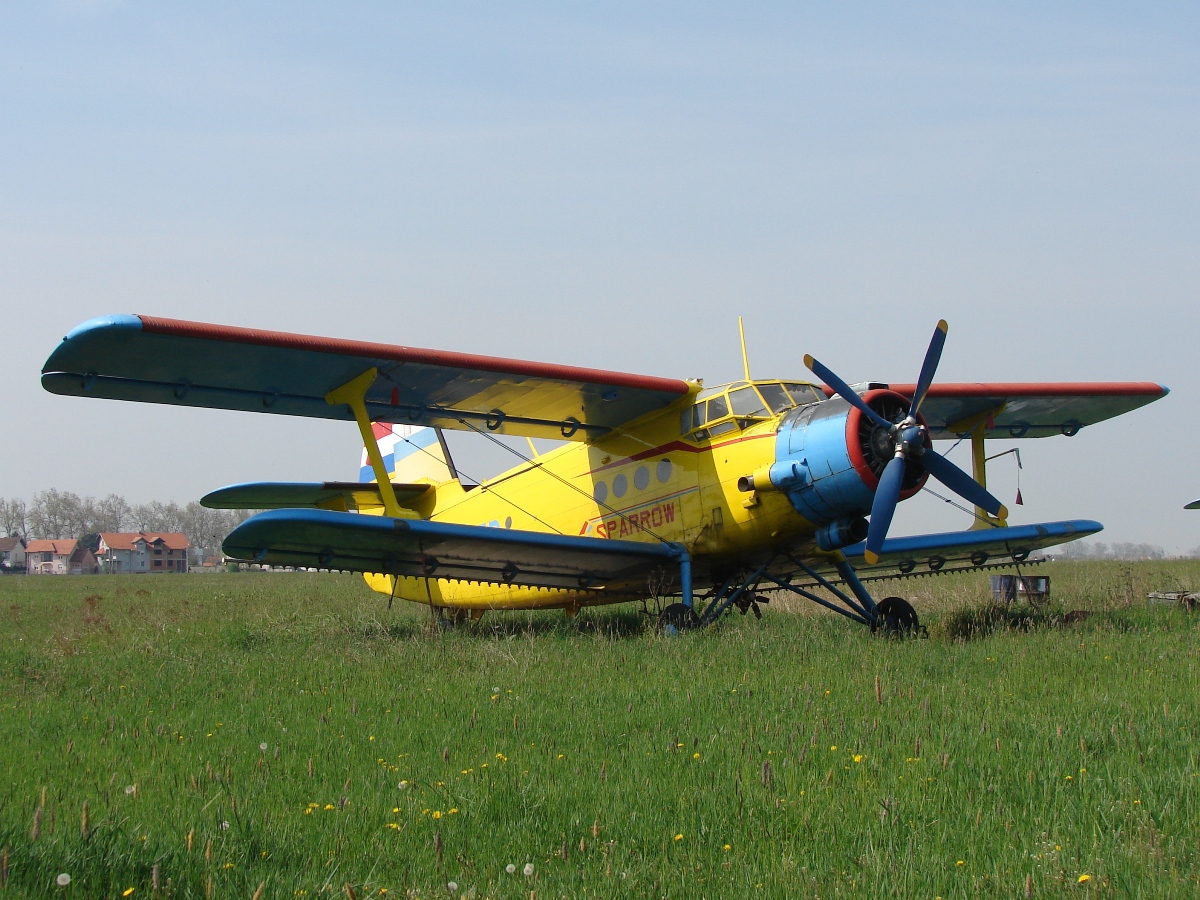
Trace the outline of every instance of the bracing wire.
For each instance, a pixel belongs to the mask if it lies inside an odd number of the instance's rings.
[[[518,450],[504,443],[493,435],[479,429],[470,423],[462,419],[457,419],[463,426],[485,437],[497,445],[513,454],[526,463],[535,466],[541,467],[543,472],[577,493],[633,526],[635,530],[645,532],[665,545],[673,543],[652,530],[631,519],[623,513],[605,503],[600,502],[590,493],[584,490],[545,467],[535,460],[525,456]]]

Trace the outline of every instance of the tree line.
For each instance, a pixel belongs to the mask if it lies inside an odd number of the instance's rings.
[[[200,559],[221,554],[220,546],[226,535],[254,511],[208,509],[193,501],[181,506],[173,502],[164,504],[159,502],[131,505],[120,495],[110,494],[100,499],[89,496],[83,497],[71,492],[51,489],[33,495],[29,504],[19,498],[10,499],[0,498],[0,531],[6,536],[17,536],[27,541],[34,539],[78,539],[91,550],[95,551],[100,532],[183,532],[192,546],[192,557]]]
[[[1115,542],[1111,544],[1103,542],[1074,541],[1047,550],[1047,554],[1064,559],[1082,560],[1097,559],[1126,560],[1160,560],[1165,558],[1165,551],[1161,546],[1143,543]]]

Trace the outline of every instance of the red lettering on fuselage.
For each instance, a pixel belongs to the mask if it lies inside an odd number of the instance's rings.
[[[673,523],[675,519],[675,501],[671,500],[646,509],[633,512],[626,516],[610,518],[595,525],[595,535],[604,538],[623,537]]]

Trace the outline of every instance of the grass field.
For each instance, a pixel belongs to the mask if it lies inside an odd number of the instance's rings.
[[[761,623],[737,615],[706,632],[665,640],[629,606],[567,620],[559,614],[490,615],[479,625],[445,634],[430,628],[427,610],[398,603],[392,611],[356,577],[280,573],[174,577],[0,577],[0,761],[0,897],[199,897],[446,896],[505,897],[913,897],[1200,897],[1200,681],[1197,676],[1200,615],[1145,604],[1149,588],[1200,587],[1200,564],[1048,564],[1057,600],[1046,615],[1004,617],[988,611],[985,575],[947,576],[875,590],[914,598],[930,637],[906,642],[879,638],[834,616],[772,606]],[[1091,609],[1090,619],[1064,627],[1061,612]]]

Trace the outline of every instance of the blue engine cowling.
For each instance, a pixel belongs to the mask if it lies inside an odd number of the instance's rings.
[[[781,421],[777,437],[775,462],[771,469],[771,481],[787,495],[795,511],[819,527],[816,540],[823,549],[831,550],[863,539],[861,516],[869,514],[882,469],[895,455],[895,444],[888,430],[876,426],[857,409],[836,395],[831,399],[791,410]],[[909,400],[890,390],[870,390],[862,398],[888,421],[900,421],[908,412]],[[928,476],[919,464],[909,463],[900,498],[905,499],[919,491]]]

